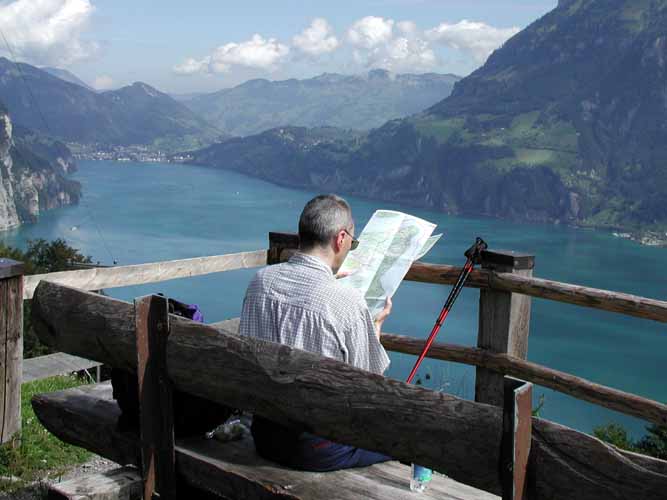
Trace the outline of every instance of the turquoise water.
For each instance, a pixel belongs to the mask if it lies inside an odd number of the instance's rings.
[[[37,222],[0,235],[3,242],[22,247],[29,238],[64,238],[72,245],[106,265],[115,260],[121,265],[237,252],[267,248],[268,231],[296,231],[296,222],[303,205],[314,193],[283,188],[231,172],[184,165],[107,162],[80,162],[80,171],[73,176],[82,183],[85,197],[81,205],[50,211]],[[438,263],[463,264],[463,252],[479,234],[493,247],[535,253],[535,276],[662,299],[667,297],[665,273],[667,250],[647,247],[600,232],[548,225],[525,224],[489,219],[457,217],[393,204],[349,197],[359,229],[377,208],[402,210],[433,221],[445,235],[425,260]],[[531,361],[661,401],[667,401],[663,370],[667,355],[667,329],[664,324],[542,300],[534,299],[528,357]],[[111,295],[127,300],[152,292],[162,292],[188,302],[200,304],[208,323],[239,315],[244,290],[254,270],[247,270],[110,290]],[[386,331],[418,337],[426,337],[449,291],[450,287],[404,282],[394,298],[394,311],[385,325]],[[542,417],[586,431],[609,421],[621,422],[639,436],[645,423],[538,387],[534,394],[546,397]],[[477,330],[478,290],[464,289],[440,335],[438,340],[475,346]],[[421,374],[431,373],[431,385],[470,399],[474,391],[474,369],[463,365],[425,361]],[[415,357],[393,354],[389,376],[405,379]]]

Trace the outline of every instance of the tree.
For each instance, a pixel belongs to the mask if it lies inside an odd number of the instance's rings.
[[[667,425],[654,425],[647,427],[648,434],[641,438],[637,443],[637,447],[640,452],[660,459],[667,460]]]
[[[638,440],[633,440],[629,437],[625,428],[618,424],[611,423],[604,426],[599,426],[594,429],[594,434],[597,438],[602,440],[619,448],[655,457],[660,459],[667,460],[667,426],[653,424],[645,428],[648,433]]]
[[[9,258],[24,263],[26,275],[56,272],[71,269],[72,265],[93,263],[91,257],[81,254],[78,249],[69,246],[64,239],[60,238],[49,242],[43,239],[29,240],[25,251],[0,243],[0,257]],[[50,349],[39,341],[32,328],[30,320],[30,301],[25,300],[24,305],[24,359],[50,353]]]

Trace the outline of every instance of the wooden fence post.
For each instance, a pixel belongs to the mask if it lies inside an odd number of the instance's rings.
[[[290,249],[298,249],[299,243],[299,239],[298,234],[290,233],[285,233],[269,232],[269,248],[267,258],[267,265],[277,264],[281,262],[281,254],[283,250]]]
[[[514,293],[489,289],[480,289],[478,340],[477,347],[498,353],[505,353],[520,359],[526,359],[528,346],[531,304],[531,297]],[[534,256],[510,251],[483,251],[482,256],[482,268],[501,273],[512,273],[527,277],[532,276],[534,265]],[[476,370],[475,401],[502,407],[504,390],[503,375],[478,366]]]
[[[173,412],[173,400],[171,383],[168,377],[166,362],[167,354],[167,340],[169,333],[169,319],[167,298],[153,295],[134,299],[135,313],[137,356],[137,370],[139,397],[141,450],[142,454],[142,475],[144,482],[144,499],[151,500],[158,498],[168,500],[176,498],[175,458]]]
[[[0,431],[0,443],[4,444],[10,442],[16,445],[20,436],[21,426],[21,391],[23,347],[23,281],[24,267],[22,263],[9,259],[1,258],[0,263]]]

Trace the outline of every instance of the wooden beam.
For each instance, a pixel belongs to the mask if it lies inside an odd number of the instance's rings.
[[[133,265],[59,272],[27,276],[25,282],[25,288],[23,294],[23,299],[31,299],[35,288],[42,279],[86,290],[96,290],[158,282],[174,279],[197,276],[240,269],[259,267],[266,265],[267,253],[266,249],[256,251],[151,263]]]
[[[142,474],[144,482],[143,498],[152,499],[157,495],[160,499],[170,500],[176,498],[175,458],[174,449],[174,414],[172,388],[167,372],[166,359],[166,350],[169,333],[169,310],[166,297],[147,296],[134,300],[135,315],[137,358],[137,372],[142,462]]]
[[[527,468],[530,452],[532,432],[532,384],[509,377],[504,377],[503,437],[502,449],[501,472],[503,487],[503,500],[525,500],[528,485],[526,479]]]
[[[507,354],[516,358],[525,359],[527,355],[531,307],[531,297],[525,295],[490,289],[480,289],[478,331],[477,344],[479,348],[491,352]],[[525,254],[516,254],[515,252],[486,250],[482,254],[482,267],[488,271],[532,277],[534,265],[534,256]],[[477,367],[475,381],[475,401],[503,407],[504,397],[504,377],[483,367]]]
[[[172,316],[168,348],[168,370],[176,388],[223,404],[246,409],[278,422],[300,425],[305,429],[329,439],[389,454],[398,459],[416,462],[446,473],[455,480],[495,493],[501,490],[498,469],[502,428],[501,409],[491,406],[472,402],[371,374],[340,362],[286,346],[225,333],[210,327]],[[529,468],[534,474],[529,480],[532,490],[530,498],[584,500],[634,498],[656,500],[664,498],[667,476],[643,466],[595,438],[551,422],[534,419],[533,444]],[[41,340],[58,349],[126,369],[136,365],[132,324],[122,318],[132,317],[132,306],[124,302],[43,281],[37,288],[33,305],[33,322]]]
[[[477,348],[445,343],[434,343],[426,357],[433,359],[483,367],[501,374],[516,377],[610,409],[660,425],[667,425],[667,405],[653,400],[606,386],[557,370],[524,360],[514,358],[505,354],[496,354]],[[383,333],[381,337],[381,341],[386,350],[419,356],[424,346],[425,340],[412,337]],[[235,318],[210,325],[232,334],[239,334],[239,319]]]
[[[21,392],[23,348],[23,275],[24,269],[22,263],[9,259],[1,258],[0,263],[0,443],[10,443],[17,446],[21,428]]]
[[[65,481],[48,485],[48,500],[140,500],[142,496],[142,479],[135,467],[126,466],[101,473],[90,474]]]
[[[661,322],[667,322],[667,302],[624,293],[593,288],[537,278],[482,270],[474,270],[466,282],[467,287],[485,288],[527,295],[534,297],[588,307]],[[460,272],[461,267],[414,262],[406,276],[405,280],[449,285],[454,284]]]
[[[629,393],[598,384],[576,376],[503,354],[492,353],[482,349],[444,343],[434,343],[429,351],[429,358],[483,367],[498,373],[529,381],[595,404],[660,425],[667,425],[667,405]],[[381,341],[386,350],[408,354],[419,355],[424,345],[424,340],[400,335],[382,334]]]

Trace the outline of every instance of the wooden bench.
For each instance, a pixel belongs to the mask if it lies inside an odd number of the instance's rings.
[[[251,436],[242,440],[223,443],[217,440],[202,437],[177,440],[175,448],[179,474],[191,485],[231,498],[334,499],[415,499],[409,490],[410,468],[395,461],[368,467],[327,473],[302,472],[283,467],[263,459],[256,454]],[[49,427],[61,440],[89,447],[92,442],[98,443],[94,452],[120,463],[138,465],[139,449],[139,437],[135,434],[118,431],[116,424],[120,411],[111,394],[111,385],[107,382],[36,396],[32,403],[41,421],[50,421]],[[429,499],[490,500],[499,498],[495,495],[461,484],[437,473],[422,498]],[[93,434],[104,437],[99,440]]]
[[[283,345],[237,336],[234,321],[218,324],[216,328],[169,315],[163,297],[144,297],[133,304],[44,281],[35,290],[31,318],[40,340],[57,349],[126,370],[138,371],[141,394],[164,392],[165,372],[175,388],[218,403],[247,410],[278,422],[303,424],[311,432],[332,440],[385,453],[407,463],[416,462],[443,472],[457,481],[494,494],[506,494],[501,469],[509,464],[503,460],[505,422],[502,408],[464,400],[369,373],[340,362]],[[285,480],[291,472],[258,459],[249,443],[227,446],[200,440],[176,442],[174,454],[154,429],[170,419],[167,407],[150,401],[142,420],[141,446],[138,436],[118,432],[114,425],[118,410],[108,396],[109,388],[103,385],[34,397],[33,404],[37,416],[50,433],[122,464],[139,462],[139,455],[144,454],[144,467],[155,462],[151,457],[171,458],[174,474],[156,474],[234,498],[328,498],[330,494],[309,495],[309,488],[330,488],[336,498],[374,498],[374,490],[384,487],[397,490],[381,498],[396,498],[399,490],[407,494],[408,468],[397,464],[378,465],[362,470],[323,475],[296,472],[296,479]],[[530,443],[527,498],[545,500],[618,500],[628,498],[664,500],[667,487],[667,462],[622,452],[587,435],[549,421],[533,418],[531,431],[525,434]],[[142,378],[156,381],[150,391],[142,389]],[[475,499],[487,494],[468,489]],[[336,477],[355,477],[353,481],[337,481]],[[151,476],[144,470],[144,479],[147,485]],[[161,497],[170,490],[157,488]]]

